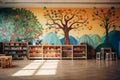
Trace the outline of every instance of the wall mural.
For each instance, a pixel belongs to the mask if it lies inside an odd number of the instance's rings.
[[[41,44],[54,45],[64,45],[68,44],[73,45],[77,45],[83,43],[87,43],[89,47],[89,53],[92,53],[93,56],[94,54],[93,48],[95,51],[99,51],[100,47],[102,47],[106,45],[106,47],[109,47],[109,45],[116,51],[119,53],[120,45],[119,46],[120,40],[120,39],[118,36],[119,33],[120,35],[120,22],[119,24],[120,18],[120,8],[110,7],[112,8],[98,8],[98,10],[95,6],[93,9],[87,8],[47,8],[45,7],[41,8],[0,8],[0,42],[17,41],[23,41],[37,40],[41,42]]]
[[[5,41],[3,40],[8,41],[23,40],[25,39],[34,38],[42,34],[42,31],[43,29],[41,25],[36,18],[36,17],[31,11],[23,9],[13,8],[1,8],[0,11],[0,34],[1,32],[0,36],[0,38],[1,36],[0,41]]]
[[[117,14],[116,16],[116,12],[115,7],[110,7],[112,8],[105,10],[107,9],[102,10],[104,9],[96,9],[96,7],[94,7],[94,11],[92,17],[93,15],[93,20],[99,20],[100,22],[100,26],[104,28],[105,29],[105,33],[106,37],[105,38],[105,42],[109,43],[107,42],[109,42],[109,38],[108,33],[111,28],[115,30],[118,26],[120,29],[120,25],[116,24],[116,22],[117,24],[119,20],[120,22],[120,18]]]
[[[64,33],[64,44],[70,44],[69,37],[69,31],[74,29],[78,29],[78,28],[83,26],[83,24],[85,24],[90,23],[86,20],[88,20],[87,12],[83,9],[49,9],[45,8],[45,10],[44,15],[47,20],[47,25],[49,25],[49,28],[54,28],[61,29]]]

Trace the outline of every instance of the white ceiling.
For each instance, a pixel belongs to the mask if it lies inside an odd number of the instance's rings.
[[[28,8],[39,7],[45,7],[43,6],[50,7],[82,7],[83,9],[83,7],[87,8],[95,6],[98,7],[112,7],[110,6],[120,7],[120,0],[0,0],[0,7],[16,7],[25,8],[30,7]]]

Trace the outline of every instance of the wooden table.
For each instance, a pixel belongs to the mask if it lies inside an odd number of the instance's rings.
[[[1,68],[10,67],[12,64],[12,56],[0,56],[0,60]]]

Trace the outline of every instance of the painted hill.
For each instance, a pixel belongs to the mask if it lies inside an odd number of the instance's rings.
[[[114,30],[108,33],[109,37],[109,42],[111,45],[114,51],[116,51],[118,54],[119,59],[120,57],[120,50],[119,52],[120,43],[119,45],[120,39],[120,31],[116,30]],[[105,36],[102,38],[105,39]]]
[[[79,41],[79,44],[84,43],[86,43],[90,46],[94,48],[95,48],[94,42],[93,41],[89,36],[85,34],[85,35],[82,36]]]
[[[42,41],[42,44],[55,45],[62,45],[59,38],[58,37],[55,33],[50,32],[48,33],[47,33]]]
[[[103,41],[101,37],[97,34],[95,34],[91,36],[91,38],[94,43],[94,44],[96,48],[99,44],[103,43]]]
[[[98,52],[102,51],[101,50],[101,48],[111,48],[112,46],[108,43],[101,43],[103,44],[99,44],[96,48],[95,51]]]

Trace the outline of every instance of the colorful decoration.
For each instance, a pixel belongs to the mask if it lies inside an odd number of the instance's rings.
[[[66,9],[45,9],[44,15],[45,17],[48,21],[47,20],[47,25],[53,26],[54,25],[56,26],[54,27],[59,27],[59,29],[61,29],[64,33],[65,40],[64,44],[70,44],[69,35],[69,31],[77,29],[76,30],[82,26],[79,25],[86,23],[85,27],[88,23],[87,21],[88,19],[87,14],[85,10],[79,9],[70,9],[64,8]],[[58,31],[55,32],[58,33]]]
[[[27,32],[31,32],[31,28],[29,28],[28,27]]]
[[[118,27],[119,29],[119,25],[115,24],[118,22],[116,21],[120,21],[120,18],[116,16],[118,16],[116,13],[115,7],[112,7],[108,9],[96,9],[96,7],[93,8],[94,11],[92,15],[94,21],[97,20],[101,21],[100,22],[100,27],[103,27],[105,30],[106,35],[105,40],[105,42],[109,42],[109,39],[108,34],[109,30],[114,29],[116,29]],[[116,26],[115,27],[115,25],[116,25]]]
[[[86,29],[88,30],[92,30],[93,27],[91,26],[87,26]]]
[[[18,19],[21,17],[18,15],[16,15],[15,18]]]
[[[7,32],[5,33],[7,34],[2,34],[2,37],[5,37],[6,40],[7,38],[10,42],[10,40],[12,41],[16,41],[17,38],[22,39],[27,39],[35,37],[34,38],[36,37],[36,34],[40,35],[42,34],[42,30],[43,30],[42,26],[38,21],[36,17],[32,12],[23,8],[17,8],[15,9],[11,8],[7,8],[3,9],[5,8],[0,8],[0,16],[1,20],[0,21],[0,25],[3,25],[1,26],[0,27],[0,28],[2,32],[3,33]],[[41,33],[38,34],[38,29]]]

